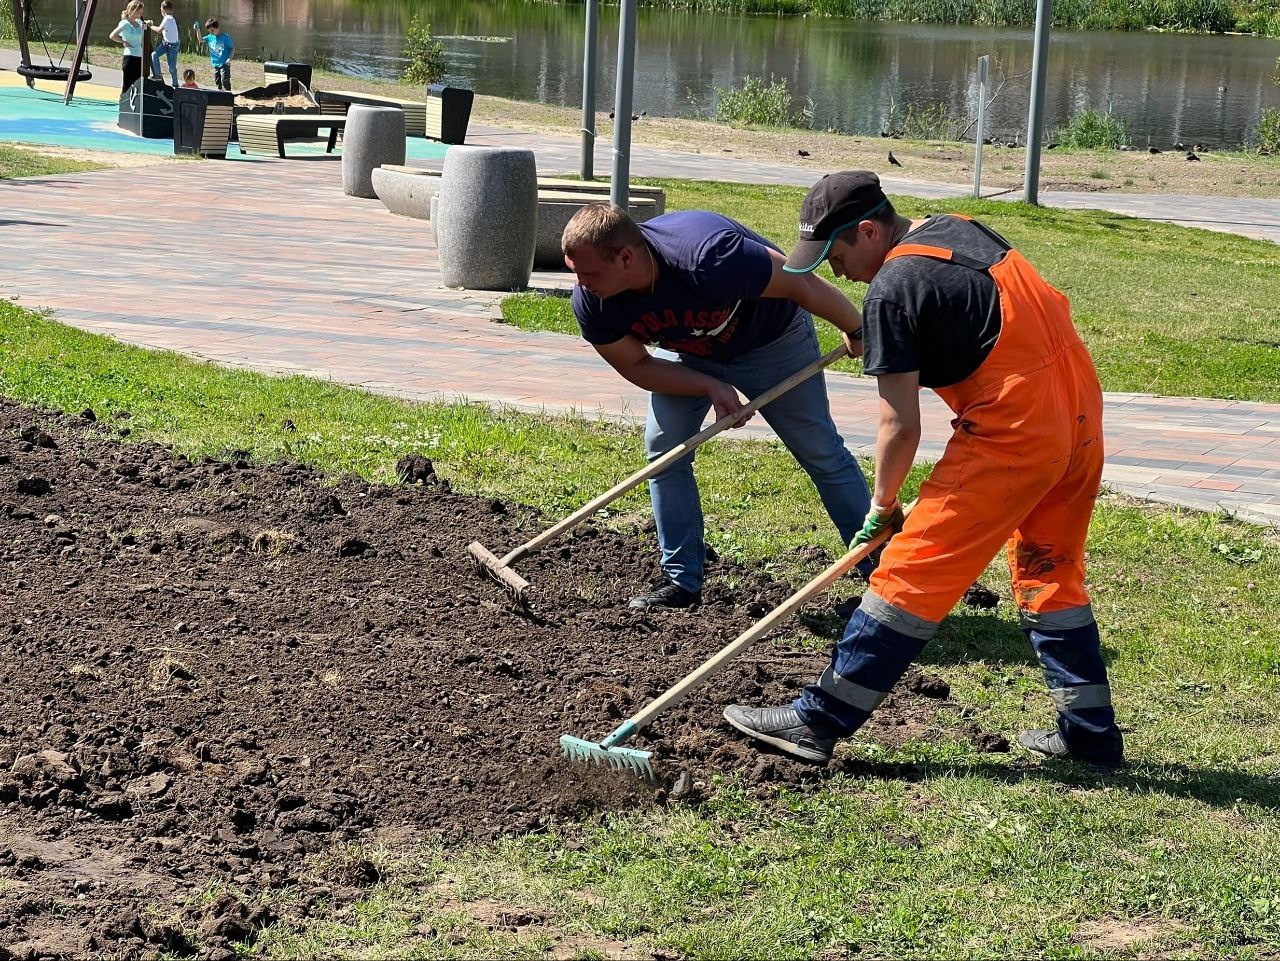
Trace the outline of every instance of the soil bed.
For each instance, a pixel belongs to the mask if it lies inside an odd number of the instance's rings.
[[[330,478],[299,464],[250,465],[241,455],[195,463],[155,445],[120,443],[128,416],[52,415],[0,400],[0,865],[0,957],[137,956],[163,948],[189,954],[193,932],[209,957],[270,919],[244,906],[261,890],[298,884],[294,911],[377,878],[364,870],[317,888],[306,857],[350,841],[437,836],[447,844],[539,829],[594,810],[698,799],[712,772],[736,772],[764,795],[774,782],[815,781],[815,769],[750,750],[719,718],[726,701],[778,702],[818,675],[822,657],[763,644],[637,742],[657,752],[663,783],[654,789],[629,776],[566,763],[556,743],[563,732],[598,738],[784,597],[788,589],[753,571],[718,564],[701,610],[657,615],[627,610],[626,599],[657,574],[653,539],[588,528],[519,567],[534,586],[534,618],[512,612],[499,589],[472,572],[464,546],[473,539],[503,551],[547,524],[530,509],[452,493],[425,461],[407,462],[402,486]],[[938,736],[940,711],[953,713],[943,681],[915,673],[877,713],[872,734],[887,743]],[[192,897],[219,880],[246,894],[194,908]],[[980,746],[999,750],[1000,738],[970,729]],[[834,624],[824,607],[808,623]]]

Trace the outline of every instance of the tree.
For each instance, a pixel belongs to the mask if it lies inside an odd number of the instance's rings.
[[[429,23],[421,23],[416,16],[411,21],[406,33],[404,53],[409,61],[402,78],[407,82],[415,84],[432,84],[440,82],[444,75],[445,69],[442,43],[433,37]]]

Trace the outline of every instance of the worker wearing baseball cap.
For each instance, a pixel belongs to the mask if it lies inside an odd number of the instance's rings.
[[[1018,743],[1036,753],[1110,766],[1122,763],[1123,747],[1085,579],[1085,542],[1103,466],[1102,395],[1094,365],[1072,323],[1068,301],[996,232],[969,218],[951,214],[913,221],[897,214],[873,172],[857,171],[828,175],[811,189],[802,206],[798,242],[783,269],[803,275],[828,262],[836,275],[869,284],[864,307],[864,370],[878,379],[880,410],[872,510],[854,545],[894,530],[863,599],[822,677],[790,705],[757,709],[730,705],[724,717],[741,732],[804,759],[825,764],[838,740],[861,727],[938,629],[939,623],[1004,544],[1021,621],[1044,672],[1059,719],[1055,729],[1023,732]],[[954,433],[906,519],[897,499],[920,442],[919,388],[931,387],[955,412]]]

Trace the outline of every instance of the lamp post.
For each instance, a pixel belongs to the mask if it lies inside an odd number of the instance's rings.
[[[593,179],[594,148],[596,136],[596,89],[598,22],[598,0],[586,0],[585,24],[583,94],[581,136],[581,177],[587,182]]]
[[[629,157],[631,145],[631,122],[633,102],[636,20],[637,0],[621,0],[616,89],[614,116],[614,140],[611,191],[611,202],[625,211],[629,206]]]
[[[1044,104],[1052,9],[1052,0],[1037,0],[1037,10],[1032,71],[1033,77],[1028,122],[1026,163],[1024,177],[1024,201],[1030,204],[1038,204],[1038,190],[1044,115]]]

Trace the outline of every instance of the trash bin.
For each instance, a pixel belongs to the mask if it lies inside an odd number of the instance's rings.
[[[121,94],[119,101],[118,126],[139,136],[150,139],[167,139],[173,136],[174,89],[163,82],[146,78],[140,78]]]
[[[174,90],[174,116],[173,121],[174,153],[225,158],[232,127],[235,95],[231,92],[207,88],[180,88]]]
[[[278,81],[296,79],[310,89],[312,82],[312,65],[304,63],[281,61],[265,61],[264,65],[265,81],[268,85]]]
[[[450,87],[443,84],[433,84],[426,87],[426,137],[448,144],[464,144],[474,97],[473,91],[464,88]]]

